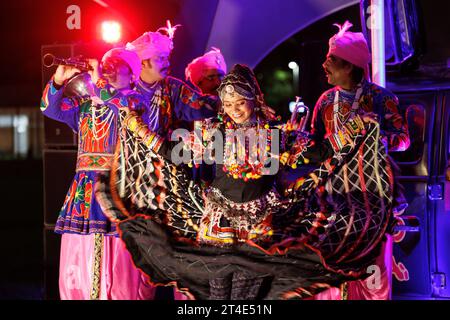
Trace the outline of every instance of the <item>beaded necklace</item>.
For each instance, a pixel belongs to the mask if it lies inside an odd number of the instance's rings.
[[[334,132],[338,132],[347,121],[349,119],[356,114],[359,107],[359,101],[363,90],[361,82],[356,86],[356,91],[351,110],[346,114],[342,114],[340,109],[339,96],[339,90],[336,90],[335,95],[333,106],[333,110]]]
[[[223,170],[227,175],[236,179],[242,179],[246,182],[251,179],[259,179],[264,174],[265,164],[268,154],[271,149],[271,134],[269,128],[269,124],[260,120],[256,120],[256,122],[248,122],[244,124],[237,124],[231,121],[225,121],[225,134],[224,159]]]

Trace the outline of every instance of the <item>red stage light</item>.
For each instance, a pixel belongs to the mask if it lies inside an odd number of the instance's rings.
[[[121,26],[118,22],[114,21],[104,21],[101,26],[102,36],[103,40],[108,43],[116,43],[120,41],[122,34],[121,30]]]

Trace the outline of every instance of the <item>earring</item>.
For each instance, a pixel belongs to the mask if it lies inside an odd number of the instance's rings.
[[[222,107],[221,109],[217,114],[217,119],[221,122],[223,122],[224,116],[224,111]]]

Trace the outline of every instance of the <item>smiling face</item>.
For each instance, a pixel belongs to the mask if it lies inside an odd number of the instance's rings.
[[[252,100],[248,100],[241,96],[237,94],[229,95],[231,94],[226,94],[223,101],[223,107],[225,112],[234,122],[238,124],[242,124],[250,120],[253,114],[254,108],[254,103]]]
[[[351,82],[351,74],[352,68],[350,64],[346,64],[341,58],[329,54],[323,65],[322,65],[326,74],[327,80],[329,84],[336,86],[340,86],[345,88],[348,87],[348,83]]]

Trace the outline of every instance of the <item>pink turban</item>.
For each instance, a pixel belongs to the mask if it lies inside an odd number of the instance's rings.
[[[123,48],[114,48],[105,53],[102,59],[102,62],[109,58],[119,58],[126,62],[132,71],[133,75],[135,76],[135,80],[139,79],[142,67],[141,66],[141,62],[138,56],[135,52],[127,50],[126,49],[122,47]]]
[[[127,43],[126,48],[135,52],[136,52],[140,59],[140,60],[144,60],[149,59],[156,56],[163,55],[169,55],[173,48],[173,42],[171,38],[158,32],[147,32],[132,42],[131,43]]]
[[[159,28],[156,32],[147,32],[132,42],[131,43],[127,43],[126,48],[129,50],[135,51],[141,60],[149,59],[152,57],[164,55],[168,57],[173,49],[173,38],[176,30],[180,25],[172,26],[169,20],[167,20],[167,27],[163,27]],[[168,34],[166,35],[159,32],[161,30]]]
[[[353,25],[350,22],[346,21],[343,26],[337,24],[333,24],[339,27],[339,32],[329,39],[329,50],[328,55],[333,55],[347,61],[364,70],[364,78],[369,79],[369,64],[371,57],[366,40],[361,32],[356,32],[358,33],[346,31]]]
[[[186,79],[191,81],[193,84],[197,85],[204,75],[204,72],[209,69],[216,69],[226,74],[227,72],[227,67],[224,58],[219,49],[213,47],[210,51],[199,57],[195,59],[186,67],[185,72]]]

